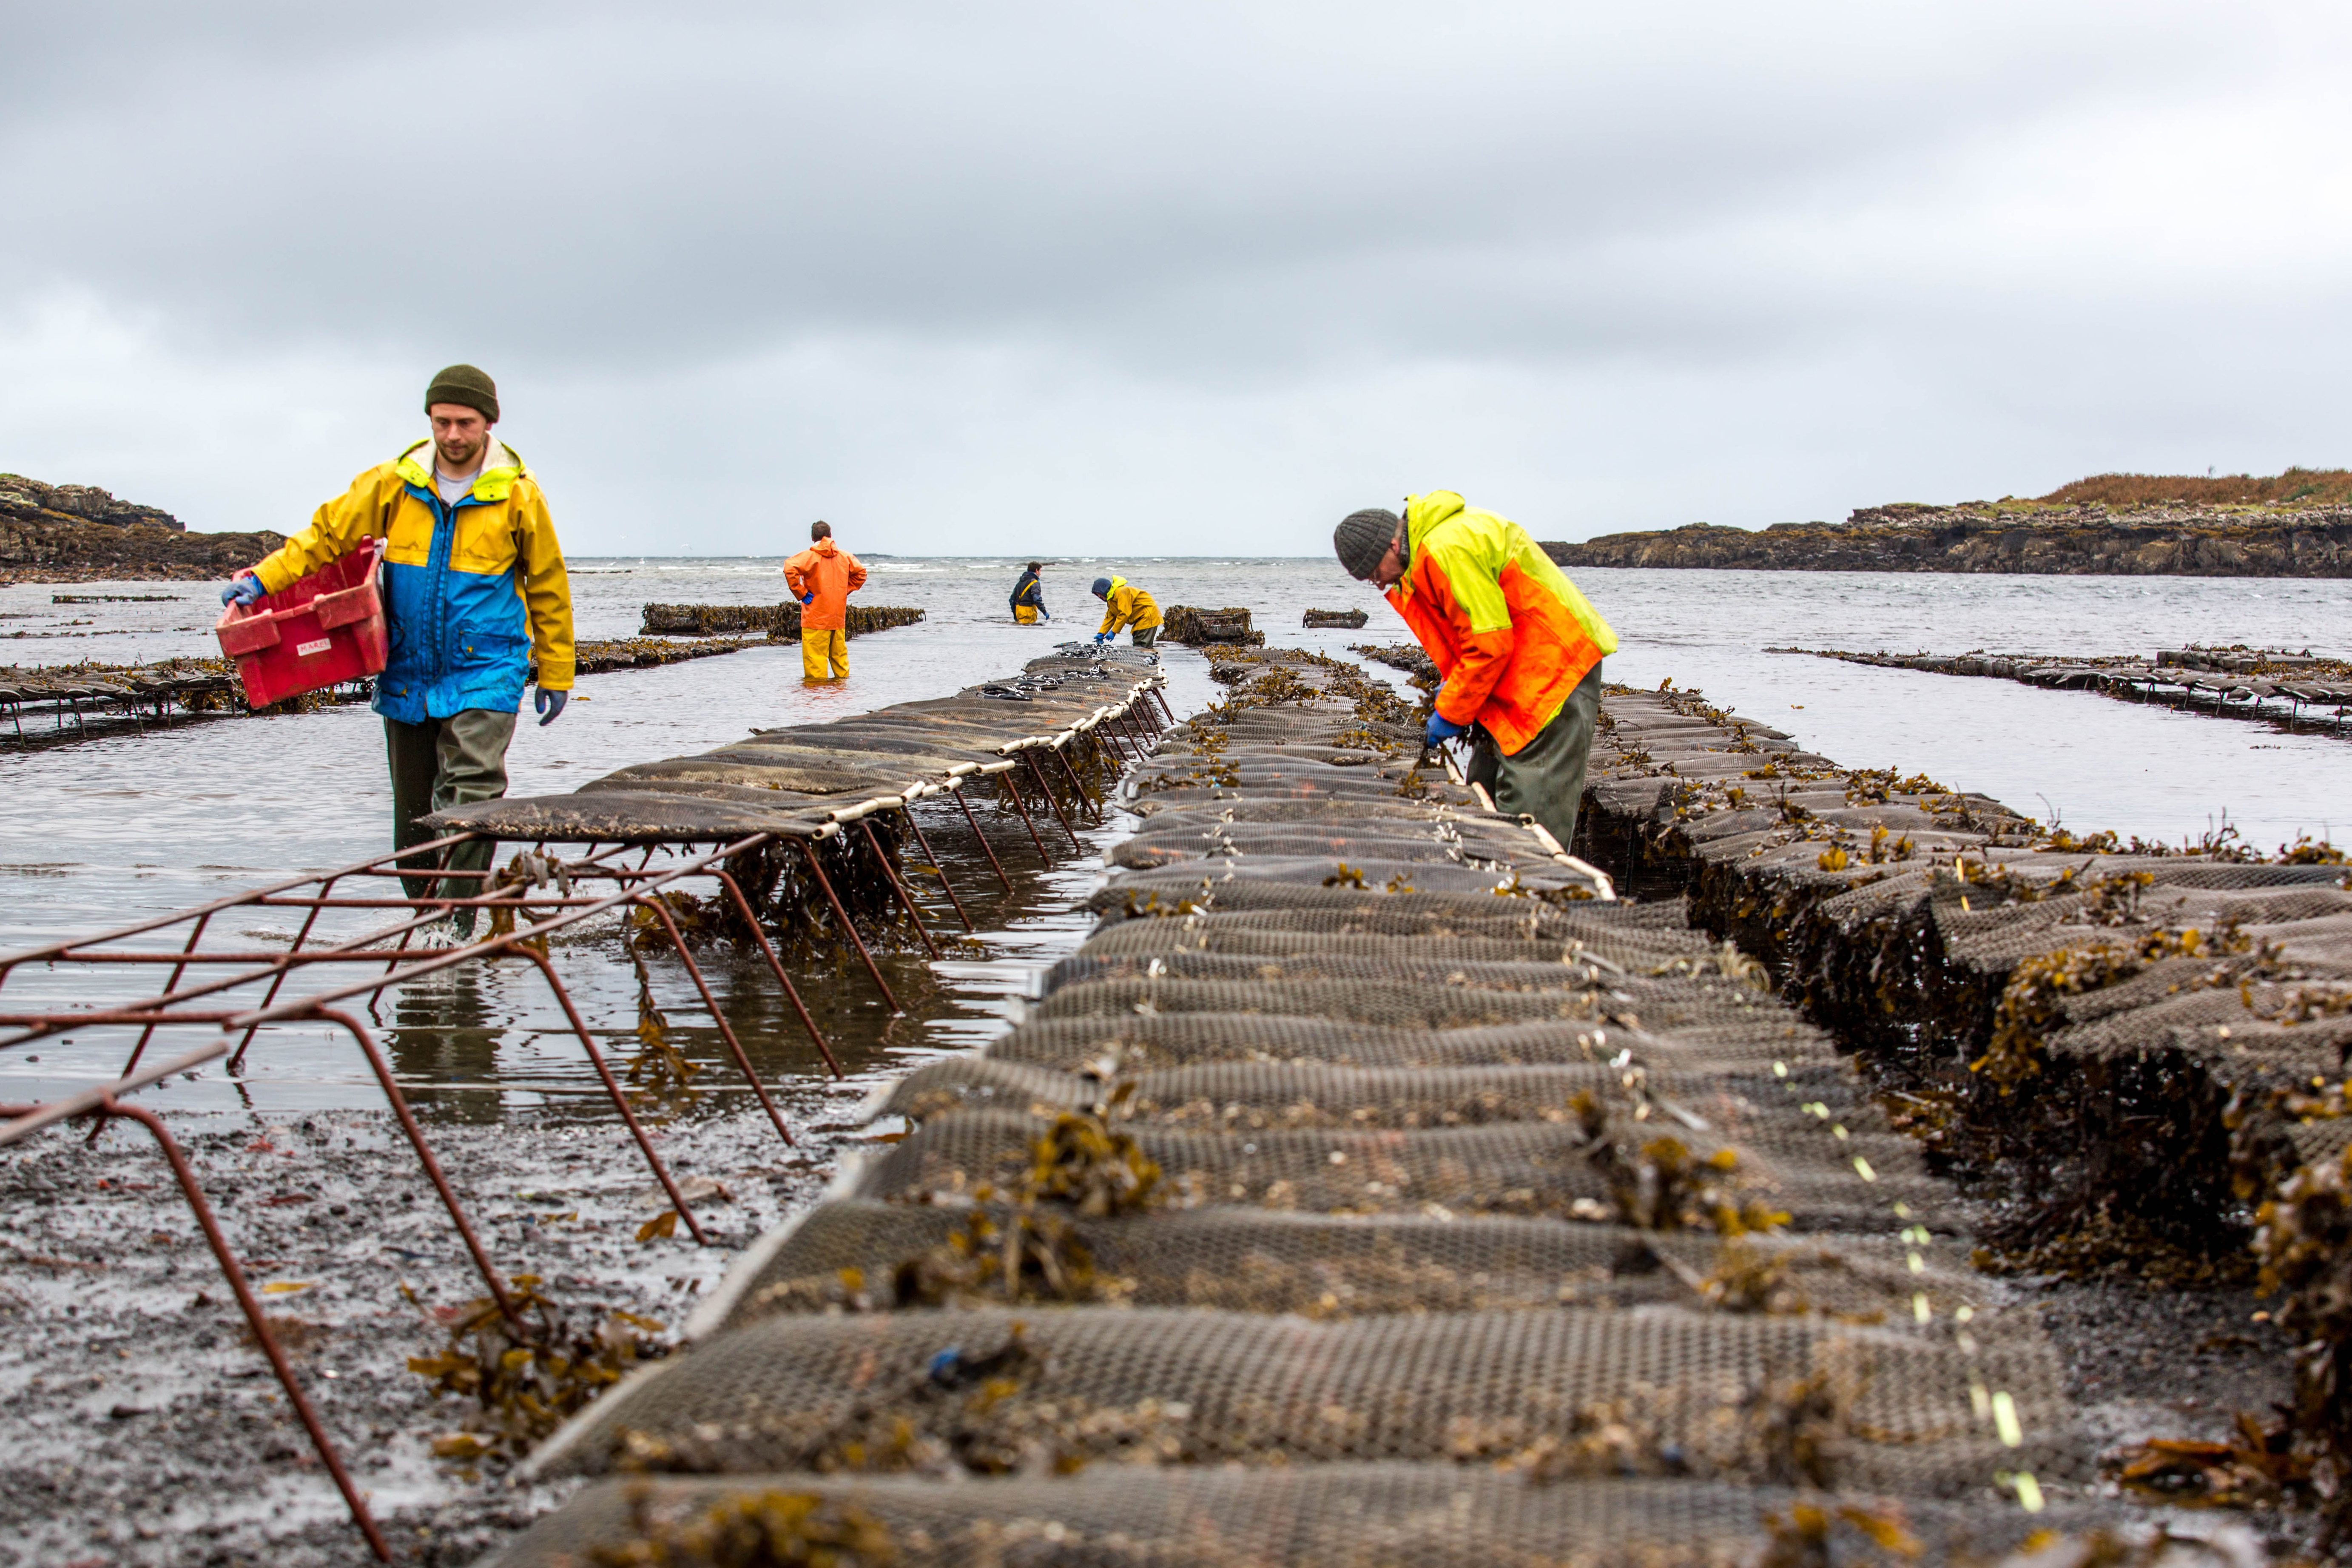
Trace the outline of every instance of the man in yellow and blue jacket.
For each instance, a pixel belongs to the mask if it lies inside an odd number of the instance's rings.
[[[389,642],[387,665],[375,682],[372,705],[384,722],[394,801],[395,849],[427,840],[417,820],[434,810],[502,796],[508,785],[505,761],[524,687],[536,666],[536,709],[544,726],[563,711],[574,677],[572,615],[565,564],[542,491],[520,458],[491,433],[500,413],[492,378],[461,363],[436,374],[424,397],[432,435],[357,477],[344,495],[320,507],[307,528],[222,591],[223,602],[254,603],[348,553],[369,535],[383,542],[381,577]],[[479,872],[490,867],[493,846],[485,841],[458,847],[440,869]],[[470,898],[485,891],[481,878],[443,879],[438,897]],[[441,940],[469,937],[475,910],[454,910]],[[410,897],[435,897],[428,874],[403,876]]]
[[[1095,579],[1090,592],[1107,604],[1105,618],[1093,641],[1097,647],[1111,642],[1121,628],[1130,628],[1130,641],[1137,647],[1149,647],[1155,644],[1163,622],[1153,596],[1119,575]]]
[[[1334,530],[1335,552],[1351,576],[1378,583],[1444,677],[1424,736],[1432,745],[1468,734],[1472,748],[1467,778],[1489,790],[1499,810],[1534,816],[1566,851],[1571,847],[1601,698],[1602,659],[1618,647],[1612,628],[1523,528],[1496,514],[1470,507],[1453,490],[1407,497],[1403,517],[1381,508],[1353,512]]]

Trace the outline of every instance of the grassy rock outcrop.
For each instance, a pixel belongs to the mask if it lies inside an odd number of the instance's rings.
[[[2075,482],[2036,500],[2014,498],[1944,506],[1901,503],[1855,510],[1844,522],[1782,522],[1755,531],[1699,522],[1675,529],[1612,534],[1578,543],[1545,542],[1546,552],[1561,566],[2088,574],[2352,577],[2352,475],[2293,469],[2277,478],[2185,479],[2114,474]]]

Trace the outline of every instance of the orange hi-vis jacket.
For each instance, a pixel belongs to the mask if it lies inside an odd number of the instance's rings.
[[[1517,753],[1557,716],[1583,678],[1618,645],[1610,626],[1524,529],[1495,514],[1468,507],[1457,492],[1439,490],[1407,499],[1405,516],[1410,559],[1405,576],[1386,594],[1444,676],[1435,709],[1452,723],[1484,725],[1506,756]]]
[[[854,555],[838,548],[831,536],[818,541],[786,562],[782,569],[788,589],[795,598],[813,591],[815,598],[803,607],[801,624],[803,631],[845,631],[846,595],[862,587],[868,574]]]

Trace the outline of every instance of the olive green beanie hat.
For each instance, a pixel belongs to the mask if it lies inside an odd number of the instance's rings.
[[[473,407],[494,424],[500,418],[495,384],[490,376],[472,364],[457,363],[443,369],[433,377],[425,394],[425,404],[427,410],[436,404],[454,404]]]

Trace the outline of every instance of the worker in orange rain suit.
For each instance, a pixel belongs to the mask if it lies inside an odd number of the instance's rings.
[[[388,663],[374,683],[371,705],[384,721],[394,816],[394,848],[404,849],[438,836],[417,825],[430,812],[503,796],[508,784],[506,761],[526,679],[531,680],[542,727],[562,713],[574,679],[573,622],[567,572],[544,494],[520,458],[493,434],[500,412],[495,383],[477,367],[457,363],[436,374],[424,396],[431,435],[356,478],[343,496],[319,506],[309,526],[228,585],[222,599],[250,605],[346,555],[369,535],[383,542],[380,582],[389,639]],[[439,879],[403,874],[409,897],[473,898],[486,891],[481,877]],[[469,940],[477,910],[465,906],[419,934],[425,946]],[[478,873],[489,868],[495,845],[485,839],[453,847],[438,869]]]
[[[1459,493],[1439,490],[1407,498],[1403,519],[1382,508],[1355,511],[1335,529],[1335,552],[1352,576],[1379,583],[1444,676],[1425,734],[1432,745],[1468,733],[1473,741],[1469,780],[1487,788],[1501,811],[1532,815],[1567,849],[1571,846],[1600,702],[1602,658],[1618,646],[1611,627],[1524,529],[1496,514],[1467,507]]]
[[[846,597],[865,584],[868,574],[856,557],[835,544],[829,523],[820,521],[811,525],[812,546],[789,559],[782,568],[788,588],[802,603],[802,647],[805,679],[845,679],[849,671],[846,652]]]

